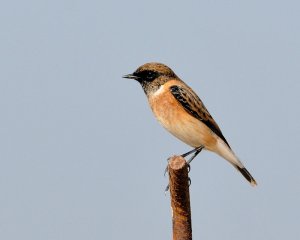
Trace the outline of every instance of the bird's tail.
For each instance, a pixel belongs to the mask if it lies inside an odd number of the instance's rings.
[[[234,165],[235,167],[245,178],[252,186],[256,186],[257,185],[256,181],[248,171],[245,167],[242,167],[242,168],[237,165]]]
[[[223,140],[219,138],[218,140],[217,147],[215,150],[217,154],[218,154],[224,158],[234,166],[245,178],[252,186],[256,186],[257,184],[255,180],[252,176],[244,166],[243,164],[229,147]]]

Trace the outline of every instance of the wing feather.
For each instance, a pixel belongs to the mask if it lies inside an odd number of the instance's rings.
[[[199,97],[195,94],[191,88],[187,89],[177,85],[174,85],[170,87],[170,91],[175,98],[182,106],[187,112],[197,119],[202,122],[218,136],[230,147],[227,141],[223,135],[219,127],[210,114]]]

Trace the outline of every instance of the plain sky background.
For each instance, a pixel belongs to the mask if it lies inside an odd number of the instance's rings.
[[[143,92],[138,82],[120,78],[146,62],[157,61],[168,65],[197,92],[221,128],[228,141],[258,182],[258,188],[252,188],[235,169],[215,154],[204,152],[193,162],[190,175],[192,180],[191,191],[192,217],[194,239],[249,239],[300,239],[300,161],[298,151],[300,147],[300,93],[300,5],[299,1],[139,1],[43,1],[39,0],[17,1],[1,1],[0,9],[0,240],[129,239],[171,239],[171,216],[169,196],[163,193],[168,181],[163,174],[169,156],[186,152],[191,149],[173,137],[162,128],[153,117]]]

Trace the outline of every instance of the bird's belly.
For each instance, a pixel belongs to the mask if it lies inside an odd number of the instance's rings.
[[[204,146],[207,150],[212,150],[216,142],[216,137],[208,127],[203,123],[188,113],[175,102],[170,102],[163,104],[156,104],[152,105],[152,109],[156,117],[163,127],[167,129],[170,133],[182,141],[191,146],[194,147]]]

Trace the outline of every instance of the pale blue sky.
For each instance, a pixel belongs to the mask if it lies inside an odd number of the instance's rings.
[[[299,1],[150,1],[45,1],[30,0],[26,1],[3,1],[0,5],[0,189],[0,239],[13,240],[145,239],[171,239],[171,217],[169,197],[163,194],[168,179],[163,177],[166,160],[171,155],[185,152],[191,149],[167,133],[153,117],[141,87],[136,82],[120,78],[145,62],[156,61],[167,64],[196,91],[218,123],[229,143],[260,184],[254,189],[226,162],[215,154],[204,152],[193,162],[190,176],[192,180],[191,192],[192,218],[194,239],[226,239],[263,240],[300,239],[300,162],[298,153],[300,128],[300,28]]]

